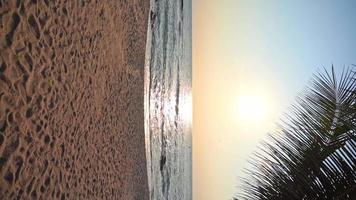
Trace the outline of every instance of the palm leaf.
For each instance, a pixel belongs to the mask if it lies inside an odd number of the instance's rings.
[[[343,71],[338,81],[333,66],[331,72],[316,73],[310,84],[292,107],[290,112],[286,114],[280,125],[279,131],[269,134],[269,138],[261,144],[260,148],[253,156],[250,162],[254,166],[246,171],[250,178],[243,180],[243,189],[234,199],[267,199],[280,200],[289,199],[356,199],[356,142],[355,138],[356,132],[356,82],[355,65]]]

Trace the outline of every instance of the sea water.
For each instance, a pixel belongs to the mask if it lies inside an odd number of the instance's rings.
[[[181,200],[192,199],[192,150],[191,123],[192,125],[191,89],[192,69],[191,48],[192,40],[191,29],[192,25],[191,20],[191,16],[192,5],[191,0],[151,0],[148,28],[146,53],[145,76],[145,133],[148,176],[150,199],[154,200],[158,199]]]

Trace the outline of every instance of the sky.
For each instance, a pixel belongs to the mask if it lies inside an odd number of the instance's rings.
[[[254,0],[193,0],[193,200],[204,200],[231,199],[239,189],[238,176],[243,176],[242,169],[247,166],[247,159],[267,132],[273,130],[273,125],[304,88],[314,73],[324,67],[328,69],[333,65],[337,71],[341,71],[343,67],[352,64],[356,64],[356,1],[348,0],[335,1],[331,0],[300,1]],[[246,94],[254,94],[264,101],[263,106],[267,111],[263,119],[252,121],[246,121],[243,117],[239,116],[238,107],[239,98]]]

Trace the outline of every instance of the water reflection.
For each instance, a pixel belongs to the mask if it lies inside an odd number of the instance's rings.
[[[151,0],[151,8],[146,53],[145,82],[145,122],[146,148],[149,184],[150,196],[151,199],[178,199],[180,200],[191,199],[191,84],[191,0],[185,0],[179,1],[173,0],[157,1]]]

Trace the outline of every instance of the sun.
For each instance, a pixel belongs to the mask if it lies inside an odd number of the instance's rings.
[[[263,95],[261,95],[257,93],[245,93],[247,94],[243,94],[239,95],[237,102],[237,112],[239,120],[243,122],[254,122],[256,123],[261,122],[265,120],[268,114],[268,107],[269,107],[268,103],[269,103],[267,98]]]

